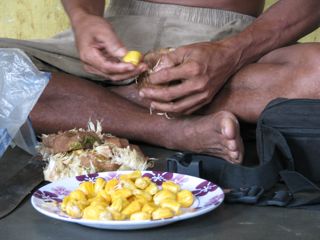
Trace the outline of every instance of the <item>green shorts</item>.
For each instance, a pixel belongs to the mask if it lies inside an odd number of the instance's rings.
[[[176,47],[197,42],[212,41],[218,40],[237,33],[241,31],[254,21],[254,17],[249,16],[229,11],[214,9],[189,7],[169,4],[162,4],[133,0],[111,0],[109,5],[105,13],[105,18],[110,22],[120,38],[129,50],[138,50],[145,53],[145,52],[165,47]],[[28,54],[40,70],[45,71],[52,71],[57,70],[81,77],[88,78],[94,80],[106,80],[84,71],[75,46],[73,33],[70,29],[50,39],[40,40],[26,40],[6,39],[0,38],[0,48],[20,48]]]

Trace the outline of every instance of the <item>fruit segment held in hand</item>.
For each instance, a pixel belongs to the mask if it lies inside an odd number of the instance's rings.
[[[132,50],[134,51],[129,51],[122,59],[123,62],[130,63],[136,66],[141,62],[142,58],[142,53],[141,53],[138,51]]]

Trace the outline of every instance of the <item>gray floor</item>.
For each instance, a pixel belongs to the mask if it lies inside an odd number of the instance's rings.
[[[223,240],[236,239],[256,240],[271,239],[291,240],[294,239],[320,239],[320,211],[316,211],[292,209],[265,207],[257,207],[242,205],[232,205],[224,204],[215,210],[205,215],[199,217],[158,228],[144,230],[128,231],[115,231],[95,229],[71,223],[67,223],[49,218],[34,210],[31,204],[28,196],[19,207],[12,213],[8,216],[0,220],[0,239],[14,240],[27,239],[37,240],[52,239],[68,239],[72,240],[79,239],[122,239],[138,240],[145,239],[159,239],[164,240],[169,239],[200,240],[219,239]],[[145,152],[150,156],[156,156],[163,159],[173,152],[151,147],[144,147]],[[25,156],[19,152],[6,157],[10,157],[10,161],[21,161]],[[155,167],[163,167],[164,162],[160,160]],[[0,164],[0,169],[4,169]],[[0,162],[3,163],[3,158]]]

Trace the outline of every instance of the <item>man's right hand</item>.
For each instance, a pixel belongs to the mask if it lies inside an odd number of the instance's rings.
[[[75,38],[80,58],[84,65],[84,68],[87,72],[102,76],[109,80],[118,81],[131,78],[141,73],[147,69],[147,66],[143,63],[135,67],[133,64],[121,62],[121,58],[127,53],[127,50],[115,33],[110,24],[102,17],[84,13],[81,14],[73,24],[73,29],[75,34]]]

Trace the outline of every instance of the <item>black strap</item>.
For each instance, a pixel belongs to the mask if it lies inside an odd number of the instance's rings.
[[[252,186],[252,187],[236,189],[232,189],[230,192],[226,192],[225,195],[225,201],[229,203],[240,203],[253,204],[257,204],[261,197],[264,192],[264,189],[261,187],[256,186]]]
[[[296,171],[291,171],[285,170],[280,172],[281,177],[284,182],[293,196],[293,201],[287,206],[292,207],[297,207],[301,206],[319,204],[320,202],[320,188],[304,176]]]
[[[198,155],[189,153],[179,153],[167,159],[167,170],[171,172],[176,172],[201,177],[212,181],[220,185],[221,187],[231,189],[245,188],[255,186],[259,186],[266,190],[270,189],[279,179],[279,171],[283,169],[277,160],[279,152],[275,151],[272,159],[265,163],[256,167],[248,167],[232,164],[222,159],[214,157],[202,155]]]

